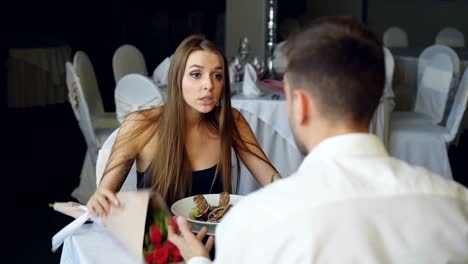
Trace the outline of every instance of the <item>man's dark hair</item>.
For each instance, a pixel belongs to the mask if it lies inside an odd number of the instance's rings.
[[[316,99],[320,112],[330,120],[358,122],[369,122],[378,104],[383,91],[385,80],[385,72],[383,46],[376,36],[362,23],[351,17],[323,17],[313,21],[300,32],[286,41],[285,50],[287,62],[287,76],[291,89],[304,88]]]

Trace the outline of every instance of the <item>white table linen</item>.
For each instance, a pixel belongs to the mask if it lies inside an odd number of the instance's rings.
[[[262,97],[247,97],[241,94],[233,96],[231,102],[233,107],[240,111],[246,119],[255,135],[260,146],[267,156],[273,165],[283,177],[289,175],[294,172],[302,161],[304,157],[297,147],[291,130],[289,126],[284,95],[267,89],[261,89],[264,94]],[[244,165],[241,166],[240,186],[238,193],[244,195],[249,193],[258,189],[259,185]]]
[[[101,225],[92,223],[83,225],[72,235],[68,237],[64,241],[60,263],[65,264],[92,264],[101,263],[128,264],[143,263],[129,253],[129,252],[120,241],[116,239]]]

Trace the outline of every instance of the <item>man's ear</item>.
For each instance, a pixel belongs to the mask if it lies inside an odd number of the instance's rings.
[[[297,124],[302,125],[306,123],[310,117],[309,114],[310,107],[310,103],[307,92],[303,89],[295,89],[293,92],[293,109],[293,117],[296,123]]]

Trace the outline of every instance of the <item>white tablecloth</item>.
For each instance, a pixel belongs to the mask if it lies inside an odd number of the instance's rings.
[[[97,264],[102,263],[125,264],[143,263],[129,253],[125,247],[101,226],[97,224],[85,224],[78,229],[74,234],[65,239],[62,250],[61,261],[62,264]]]
[[[246,119],[253,131],[259,144],[271,162],[282,176],[287,176],[297,170],[304,157],[296,146],[294,138],[289,126],[284,95],[265,89],[262,90],[266,93],[261,97],[246,97],[240,94],[233,96],[231,102],[233,107],[239,110]],[[259,185],[247,169],[243,165],[241,168],[241,180],[239,194],[247,194],[259,188]]]

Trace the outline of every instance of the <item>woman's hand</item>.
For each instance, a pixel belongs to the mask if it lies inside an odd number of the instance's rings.
[[[192,232],[191,224],[187,220],[180,216],[177,219],[177,223],[180,233],[176,233],[176,231],[170,224],[168,227],[168,240],[177,246],[183,258],[187,262],[192,258],[198,256],[209,258],[209,253],[213,246],[214,242],[214,237],[212,236],[209,237],[205,245],[201,242],[207,233],[207,228],[203,227],[196,236]]]
[[[94,217],[98,216],[98,217],[107,215],[110,209],[111,203],[115,206],[119,206],[119,201],[116,196],[114,192],[110,190],[103,187],[98,187],[95,193],[92,195],[87,204],[88,209],[92,216]]]

